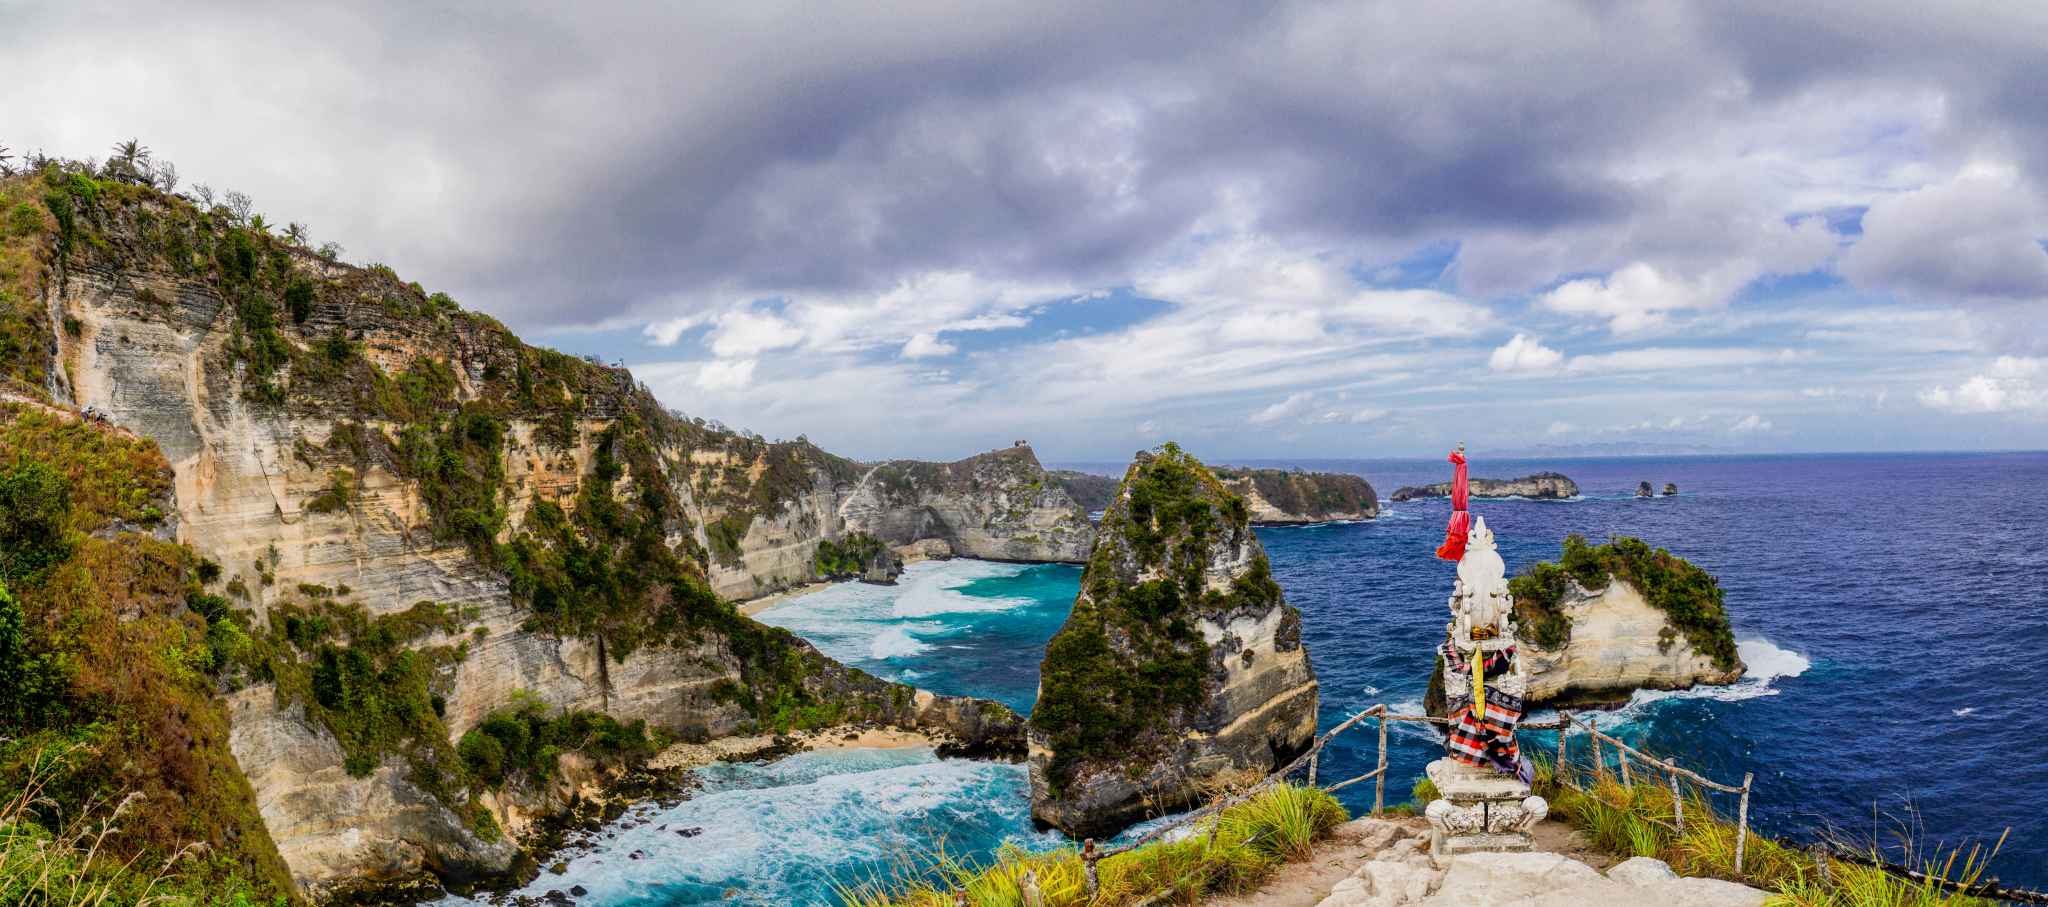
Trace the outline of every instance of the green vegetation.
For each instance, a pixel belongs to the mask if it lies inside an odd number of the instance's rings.
[[[1089,512],[1106,511],[1120,483],[1116,478],[1065,470],[1047,470],[1046,479],[1066,492],[1077,505]]]
[[[1521,624],[1532,629],[1535,643],[1552,649],[1569,641],[1570,620],[1559,609],[1570,578],[1592,592],[1604,589],[1613,577],[1621,579],[1636,587],[1650,604],[1667,613],[1695,650],[1711,657],[1718,668],[1729,669],[1737,663],[1736,647],[1726,613],[1723,592],[1714,576],[1661,548],[1653,549],[1639,539],[1615,536],[1609,544],[1594,546],[1579,534],[1566,537],[1560,564],[1538,563],[1527,565],[1510,583]]]
[[[1020,888],[1026,871],[1035,873],[1046,907],[1125,907],[1173,887],[1170,903],[1185,903],[1209,894],[1246,894],[1283,864],[1309,859],[1313,844],[1349,817],[1335,798],[1319,789],[1281,784],[1223,812],[1217,820],[1196,824],[1197,833],[1175,842],[1156,842],[1098,862],[1100,889],[1094,901],[1087,898],[1084,865],[1076,848],[1070,845],[1039,853],[1007,844],[990,863],[982,864],[935,854],[921,866],[905,866],[892,878],[876,880],[839,892],[847,907],[954,907],[956,892],[965,892],[971,905],[1025,904]],[[1214,847],[1207,831],[1215,826]]]
[[[0,893],[47,870],[76,873],[64,880],[108,894],[105,903],[131,903],[150,893],[206,903],[289,896],[288,876],[256,810],[253,794],[228,748],[228,716],[216,691],[224,666],[244,656],[250,646],[219,598],[202,592],[204,563],[180,546],[125,532],[106,539],[92,535],[117,520],[146,525],[162,519],[161,505],[172,480],[169,465],[152,443],[98,430],[40,407],[0,403],[0,481],[8,577],[0,585],[0,802],[36,817],[0,838]],[[117,807],[108,798],[117,791],[142,795]],[[149,874],[177,857],[161,880]]]
[[[1943,893],[1931,884],[1903,879],[1878,869],[1830,858],[1831,891],[1823,885],[1815,855],[1749,832],[1739,873],[1735,864],[1736,826],[1695,788],[1685,796],[1683,833],[1673,829],[1677,819],[1670,789],[1638,768],[1637,783],[1628,786],[1611,768],[1570,773],[1570,786],[1558,783],[1552,764],[1539,764],[1535,792],[1549,800],[1552,816],[1582,829],[1594,847],[1622,859],[1641,855],[1663,860],[1682,876],[1721,878],[1771,891],[1767,907],[1988,907],[2001,902]],[[1936,847],[1926,854],[1909,853],[1904,860],[1927,875],[1969,885],[1990,882],[1986,869],[1991,854],[1980,848],[1966,853]],[[1875,860],[1884,857],[1874,845],[1837,841],[1834,848]]]
[[[1187,721],[1209,695],[1210,648],[1190,619],[1196,611],[1266,610],[1281,601],[1281,592],[1262,554],[1227,592],[1204,589],[1203,573],[1211,544],[1227,536],[1234,542],[1250,531],[1244,503],[1222,487],[1211,471],[1170,442],[1131,466],[1114,507],[1106,514],[1071,617],[1050,642],[1041,670],[1043,691],[1032,713],[1032,725],[1047,735],[1054,753],[1049,774],[1056,790],[1073,777],[1084,760],[1109,760],[1144,754],[1171,743],[1174,723]],[[1166,578],[1137,582],[1140,571],[1162,570]]]
[[[843,543],[835,543],[829,539],[821,540],[814,558],[814,571],[821,577],[840,579],[858,576],[866,571],[867,567],[886,551],[888,547],[879,539],[866,533],[854,532],[846,536]]]
[[[464,734],[458,749],[469,778],[478,786],[497,790],[511,780],[523,781],[535,789],[558,776],[558,758],[563,752],[580,751],[606,761],[644,762],[669,742],[658,730],[651,738],[642,720],[624,726],[608,715],[585,712],[567,712],[551,719],[543,702],[523,691],[514,695],[512,707],[491,713],[477,728]]]

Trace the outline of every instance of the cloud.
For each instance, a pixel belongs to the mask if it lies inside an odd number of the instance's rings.
[[[1372,423],[1383,419],[1390,414],[1391,410],[1374,408],[1367,408],[1354,413],[1348,420],[1352,423],[1357,424]]]
[[[743,389],[752,382],[756,361],[752,358],[735,361],[722,360],[705,363],[701,368],[694,383],[698,389],[710,391],[725,391]]]
[[[1976,375],[1961,383],[1952,390],[1939,386],[1920,393],[1918,397],[1925,406],[1954,413],[1991,413],[2048,409],[2048,388],[2037,387],[2033,380],[2048,367],[2048,359],[2002,356],[1984,373]]]
[[[1720,368],[1776,362],[1784,354],[1744,348],[1669,348],[1650,347],[1602,354],[1573,356],[1566,368],[1567,373],[1588,374],[1619,372],[1644,372],[1691,369]]]
[[[1759,415],[1752,414],[1739,421],[1730,428],[1730,432],[1741,433],[1766,431],[1772,429],[1772,423],[1768,420],[1762,420]]]
[[[913,335],[903,347],[900,355],[906,359],[914,359],[932,356],[946,356],[957,352],[957,345],[939,341],[934,334],[926,332]]]
[[[1553,435],[1565,434],[1576,430],[1576,426],[1571,423],[1563,421],[1555,421],[1547,428],[1547,433]]]
[[[1929,300],[1998,303],[2048,299],[2048,253],[2039,242],[2048,229],[2034,186],[2011,164],[1976,163],[1964,168],[1949,181],[1874,200],[1862,219],[1863,237],[1842,256],[1841,274],[1860,286],[1894,289]]]
[[[1518,332],[1508,343],[1494,350],[1488,360],[1489,368],[1496,372],[1541,370],[1555,368],[1563,363],[1564,357],[1560,352],[1543,346],[1538,341]]]
[[[1663,322],[1670,313],[1677,310],[1714,308],[1722,304],[1734,287],[1725,285],[1725,281],[1682,281],[1667,276],[1651,265],[1639,262],[1623,268],[1603,278],[1587,278],[1570,281],[1539,298],[1540,306],[1565,314],[1609,319],[1611,329],[1617,334],[1638,332]]]
[[[1249,421],[1255,424],[1266,424],[1285,419],[1298,418],[1315,408],[1314,395],[1310,392],[1299,392],[1278,403],[1272,405],[1250,417]]]

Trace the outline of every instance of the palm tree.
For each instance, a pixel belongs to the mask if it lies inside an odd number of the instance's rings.
[[[141,145],[137,139],[132,138],[126,141],[117,143],[113,146],[113,156],[108,160],[106,169],[109,176],[131,182],[145,182],[145,174],[151,155],[150,150]]]
[[[294,244],[303,246],[306,242],[308,237],[308,230],[302,222],[292,222],[287,225],[285,232],[286,238]]]

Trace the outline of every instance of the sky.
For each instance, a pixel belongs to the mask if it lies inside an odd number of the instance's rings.
[[[0,145],[83,159],[133,136],[180,170],[182,185],[246,192],[271,223],[304,222],[313,236],[498,317],[532,343],[624,362],[670,407],[774,438],[805,437],[847,457],[949,459],[1028,439],[1046,461],[1116,460],[1171,439],[1206,458],[1379,457],[1518,447],[1643,442],[1759,452],[2048,448],[2048,5],[2035,2],[1555,2],[1264,2],[484,3],[0,3]]]

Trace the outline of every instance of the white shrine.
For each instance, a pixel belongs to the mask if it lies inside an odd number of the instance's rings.
[[[1426,772],[1441,796],[1424,810],[1432,829],[1431,855],[1438,868],[1447,867],[1453,855],[1475,852],[1526,852],[1534,850],[1533,827],[1548,813],[1548,805],[1517,775],[1447,757],[1431,762]],[[1485,658],[1517,646],[1512,602],[1503,561],[1482,516],[1476,518],[1457,568],[1457,577],[1449,603],[1453,618],[1446,631],[1450,643],[1481,676],[1476,684],[1472,671],[1458,672],[1446,661],[1444,686],[1452,702],[1484,700],[1487,688],[1521,699],[1527,692],[1528,678],[1518,657],[1505,675],[1485,678]]]

